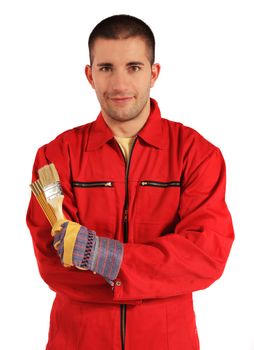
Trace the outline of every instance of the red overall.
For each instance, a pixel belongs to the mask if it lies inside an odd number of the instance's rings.
[[[113,289],[100,275],[87,271],[63,267],[53,247],[49,225],[33,195],[28,209],[27,222],[30,229],[40,273],[43,279],[56,294],[52,309],[47,350],[199,350],[199,345],[192,300],[192,292],[206,288],[221,276],[234,238],[231,218],[224,199],[225,191],[225,165],[220,150],[207,141],[195,131],[178,123],[161,118],[157,102],[151,99],[151,113],[145,125],[136,138],[127,164],[120,148],[111,131],[100,113],[96,121],[65,132],[48,144],[40,148],[37,154],[33,171],[33,181],[38,178],[37,169],[53,161],[59,173],[64,192],[64,212],[66,217],[96,231],[98,236],[104,236],[124,242],[124,256],[120,271]]]

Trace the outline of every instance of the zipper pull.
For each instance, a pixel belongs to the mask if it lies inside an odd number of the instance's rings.
[[[112,187],[112,182],[106,182],[105,185],[107,187]]]
[[[142,181],[141,184],[143,186],[147,185],[147,182],[146,181]]]

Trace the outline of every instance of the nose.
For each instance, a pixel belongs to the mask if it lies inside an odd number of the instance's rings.
[[[115,70],[112,75],[111,79],[111,87],[114,94],[122,94],[128,91],[129,79],[128,74],[125,73],[127,72],[120,70]]]

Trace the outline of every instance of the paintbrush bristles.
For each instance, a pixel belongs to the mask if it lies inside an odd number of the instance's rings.
[[[42,184],[43,188],[48,186],[49,185],[59,181],[59,176],[54,164],[53,163],[44,166],[38,170],[38,172],[41,184]]]

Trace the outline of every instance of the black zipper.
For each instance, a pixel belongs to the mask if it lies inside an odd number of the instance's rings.
[[[157,181],[151,181],[145,180],[140,182],[140,186],[146,186],[163,187],[180,187],[181,185],[182,184],[178,181],[163,182]]]
[[[75,187],[87,188],[88,187],[113,187],[114,185],[115,184],[111,181],[105,181],[89,182],[82,182],[74,181],[73,183],[72,181],[72,186]]]
[[[128,179],[130,163],[131,158],[135,143],[136,143],[137,138],[135,138],[131,148],[129,158],[127,163],[126,160],[122,150],[119,144],[117,143],[123,156],[125,163],[126,167],[125,178],[125,192],[124,215],[123,221],[124,229],[124,243],[128,242]],[[126,349],[125,348],[125,344],[126,324],[126,304],[121,304],[120,307],[121,316],[120,318],[121,326],[120,324],[121,334],[121,338],[122,350]]]
[[[120,306],[121,318],[120,323],[121,321],[121,326],[120,324],[121,330],[121,346],[122,350],[124,350],[125,346],[125,332],[126,328],[125,330],[126,324],[126,304],[121,304]]]

